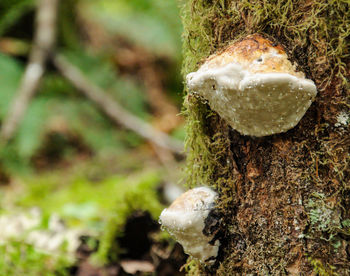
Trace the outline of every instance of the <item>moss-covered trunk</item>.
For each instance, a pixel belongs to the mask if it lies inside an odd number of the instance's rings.
[[[349,162],[350,130],[349,60],[350,9],[348,1],[262,0],[193,0],[183,1],[184,43],[184,58],[183,75],[196,70],[206,57],[231,42],[253,33],[258,33],[283,45],[292,61],[297,63],[300,70],[317,84],[318,94],[315,101],[297,126],[285,133],[259,138],[244,136],[232,129],[200,99],[188,93],[185,98],[188,132],[187,144],[189,149],[188,168],[188,181],[190,186],[207,185],[216,188],[220,194],[219,206],[223,216],[222,228],[219,234],[222,243],[216,274],[223,275],[350,275],[350,173]],[[206,269],[197,267],[191,261],[190,271]]]

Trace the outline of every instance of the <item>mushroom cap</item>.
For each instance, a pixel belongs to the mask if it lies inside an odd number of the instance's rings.
[[[317,93],[314,82],[305,78],[303,72],[297,72],[281,46],[274,46],[272,42],[256,34],[233,44],[217,54],[210,56],[198,71],[187,75],[187,84],[190,90],[207,99],[211,108],[227,121],[232,128],[245,135],[250,135],[259,137],[284,132],[294,127],[301,119],[311,104]]]
[[[163,226],[173,232],[183,231],[187,230],[191,228],[200,231],[204,230],[204,221],[208,215],[211,209],[213,209],[217,195],[217,193],[209,188],[205,187],[199,187],[190,190],[184,193],[173,202],[170,207],[163,210],[160,216],[160,221]]]
[[[160,216],[159,222],[169,231],[184,248],[185,252],[204,262],[211,260],[217,256],[220,243],[217,239],[213,245],[211,242],[214,237],[206,236],[203,232],[205,225],[205,221],[211,211],[215,205],[215,201],[217,197],[217,193],[209,188],[205,187],[200,187],[189,190],[183,194],[172,203],[169,208],[164,209]]]

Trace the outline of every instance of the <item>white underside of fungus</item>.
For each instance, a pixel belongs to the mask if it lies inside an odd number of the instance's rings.
[[[312,80],[305,79],[303,73],[295,71],[294,67],[287,58],[286,54],[277,47],[273,47],[269,41],[255,35],[242,42],[235,44],[222,53],[212,56],[202,65],[198,71],[187,75],[187,85],[190,90],[206,99],[211,108],[227,121],[230,126],[242,134],[255,136],[259,137],[284,132],[294,127],[300,120],[310,106],[317,93],[316,86]]]
[[[217,193],[206,187],[200,187],[188,191],[183,194],[173,202],[169,208],[164,209],[160,216],[160,222],[164,228],[168,230],[183,247],[185,252],[203,262],[214,260],[218,253],[220,243],[218,240],[212,245],[208,243],[214,238],[203,234],[203,231],[205,227],[205,220],[214,206]]]

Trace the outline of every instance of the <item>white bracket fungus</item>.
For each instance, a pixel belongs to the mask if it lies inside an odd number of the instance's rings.
[[[233,44],[222,51],[209,57],[197,72],[193,72],[187,75],[187,85],[192,92],[197,93],[208,101],[210,107],[226,120],[231,127],[242,134],[260,137],[284,132],[292,128],[298,123],[312,103],[317,93],[316,87],[313,81],[305,78],[303,72],[297,72],[281,46],[274,46],[272,42],[256,34]]]
[[[209,263],[215,259],[218,253],[220,243],[217,239],[212,245],[213,236],[206,236],[203,232],[205,226],[205,222],[211,210],[213,210],[217,196],[217,193],[209,188],[205,187],[200,187],[189,190],[176,199],[169,208],[163,210],[160,216],[160,222],[164,228],[168,230],[184,248],[185,252],[198,259],[203,262],[207,262]]]

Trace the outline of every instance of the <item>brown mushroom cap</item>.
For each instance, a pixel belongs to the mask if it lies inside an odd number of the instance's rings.
[[[295,69],[291,62],[289,61],[284,49],[281,45],[275,45],[270,41],[257,34],[255,34],[245,38],[245,39],[237,42],[229,46],[223,50],[211,56],[206,60],[205,64],[207,64],[208,68],[213,68],[219,66],[223,66],[230,63],[239,63],[243,68],[248,70],[252,73],[267,73],[272,72],[287,73],[299,77],[304,77],[303,72],[295,72]],[[264,59],[260,61],[259,59]]]

